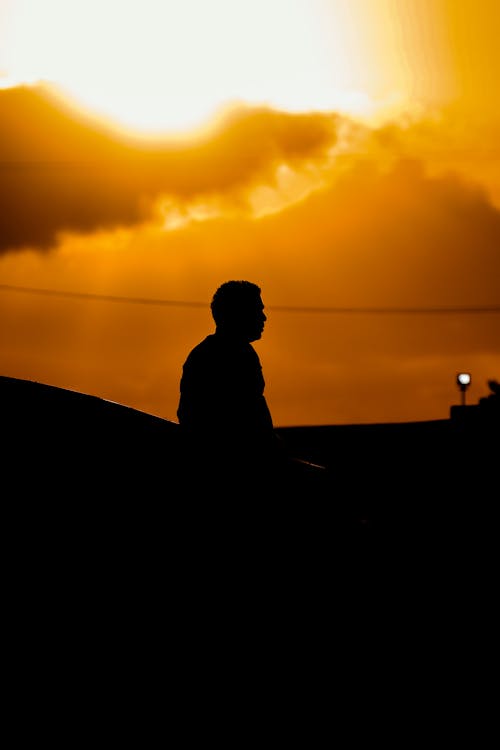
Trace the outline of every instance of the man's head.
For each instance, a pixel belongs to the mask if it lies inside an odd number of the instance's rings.
[[[249,341],[254,341],[261,337],[266,319],[264,312],[264,307],[261,297],[261,289],[254,283],[242,280],[232,280],[224,283],[216,290],[211,302],[211,311],[218,331]]]

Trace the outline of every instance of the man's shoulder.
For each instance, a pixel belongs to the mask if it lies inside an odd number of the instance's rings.
[[[206,360],[240,361],[249,363],[250,361],[261,364],[257,353],[250,343],[246,342],[235,342],[230,339],[214,334],[210,334],[193,347],[188,356],[186,362],[191,364]]]
[[[192,348],[187,358],[187,361],[195,361],[200,359],[211,355],[217,347],[217,343],[215,340],[215,334],[211,334],[207,336]]]
[[[200,341],[192,348],[191,353],[202,351],[204,351],[210,348],[214,345],[214,340],[215,338],[214,334],[210,334]]]

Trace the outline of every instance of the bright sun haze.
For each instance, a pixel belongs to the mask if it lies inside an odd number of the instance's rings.
[[[390,11],[391,0],[381,0],[375,5],[369,0],[178,0],[84,0],[75,3],[64,0],[6,0],[1,20],[4,27],[0,65],[0,85],[44,81],[53,84],[74,103],[123,127],[157,134],[193,128],[203,123],[226,104],[241,102],[270,106],[287,111],[336,110],[365,117],[402,103],[413,84],[412,60],[397,61],[396,52],[405,47],[410,55],[413,42],[402,37],[401,25]],[[434,54],[428,39],[425,55]],[[406,7],[419,7],[411,0]]]

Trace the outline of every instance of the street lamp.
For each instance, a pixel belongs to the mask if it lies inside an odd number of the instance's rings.
[[[462,406],[465,406],[466,398],[465,400],[466,391],[469,386],[471,382],[471,377],[470,373],[466,372],[459,372],[456,378],[457,384],[461,392],[462,396]]]

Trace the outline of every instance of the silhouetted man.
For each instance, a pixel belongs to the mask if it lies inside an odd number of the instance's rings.
[[[251,343],[261,338],[266,320],[260,288],[252,282],[231,280],[224,283],[216,290],[211,302],[211,312],[217,328],[191,350],[184,364],[180,384],[180,397],[177,415],[190,455],[194,458],[193,471],[197,471],[200,467],[219,477],[246,476],[249,480],[273,469],[283,458],[280,441],[274,431],[272,418],[264,395],[265,383],[259,358]]]

